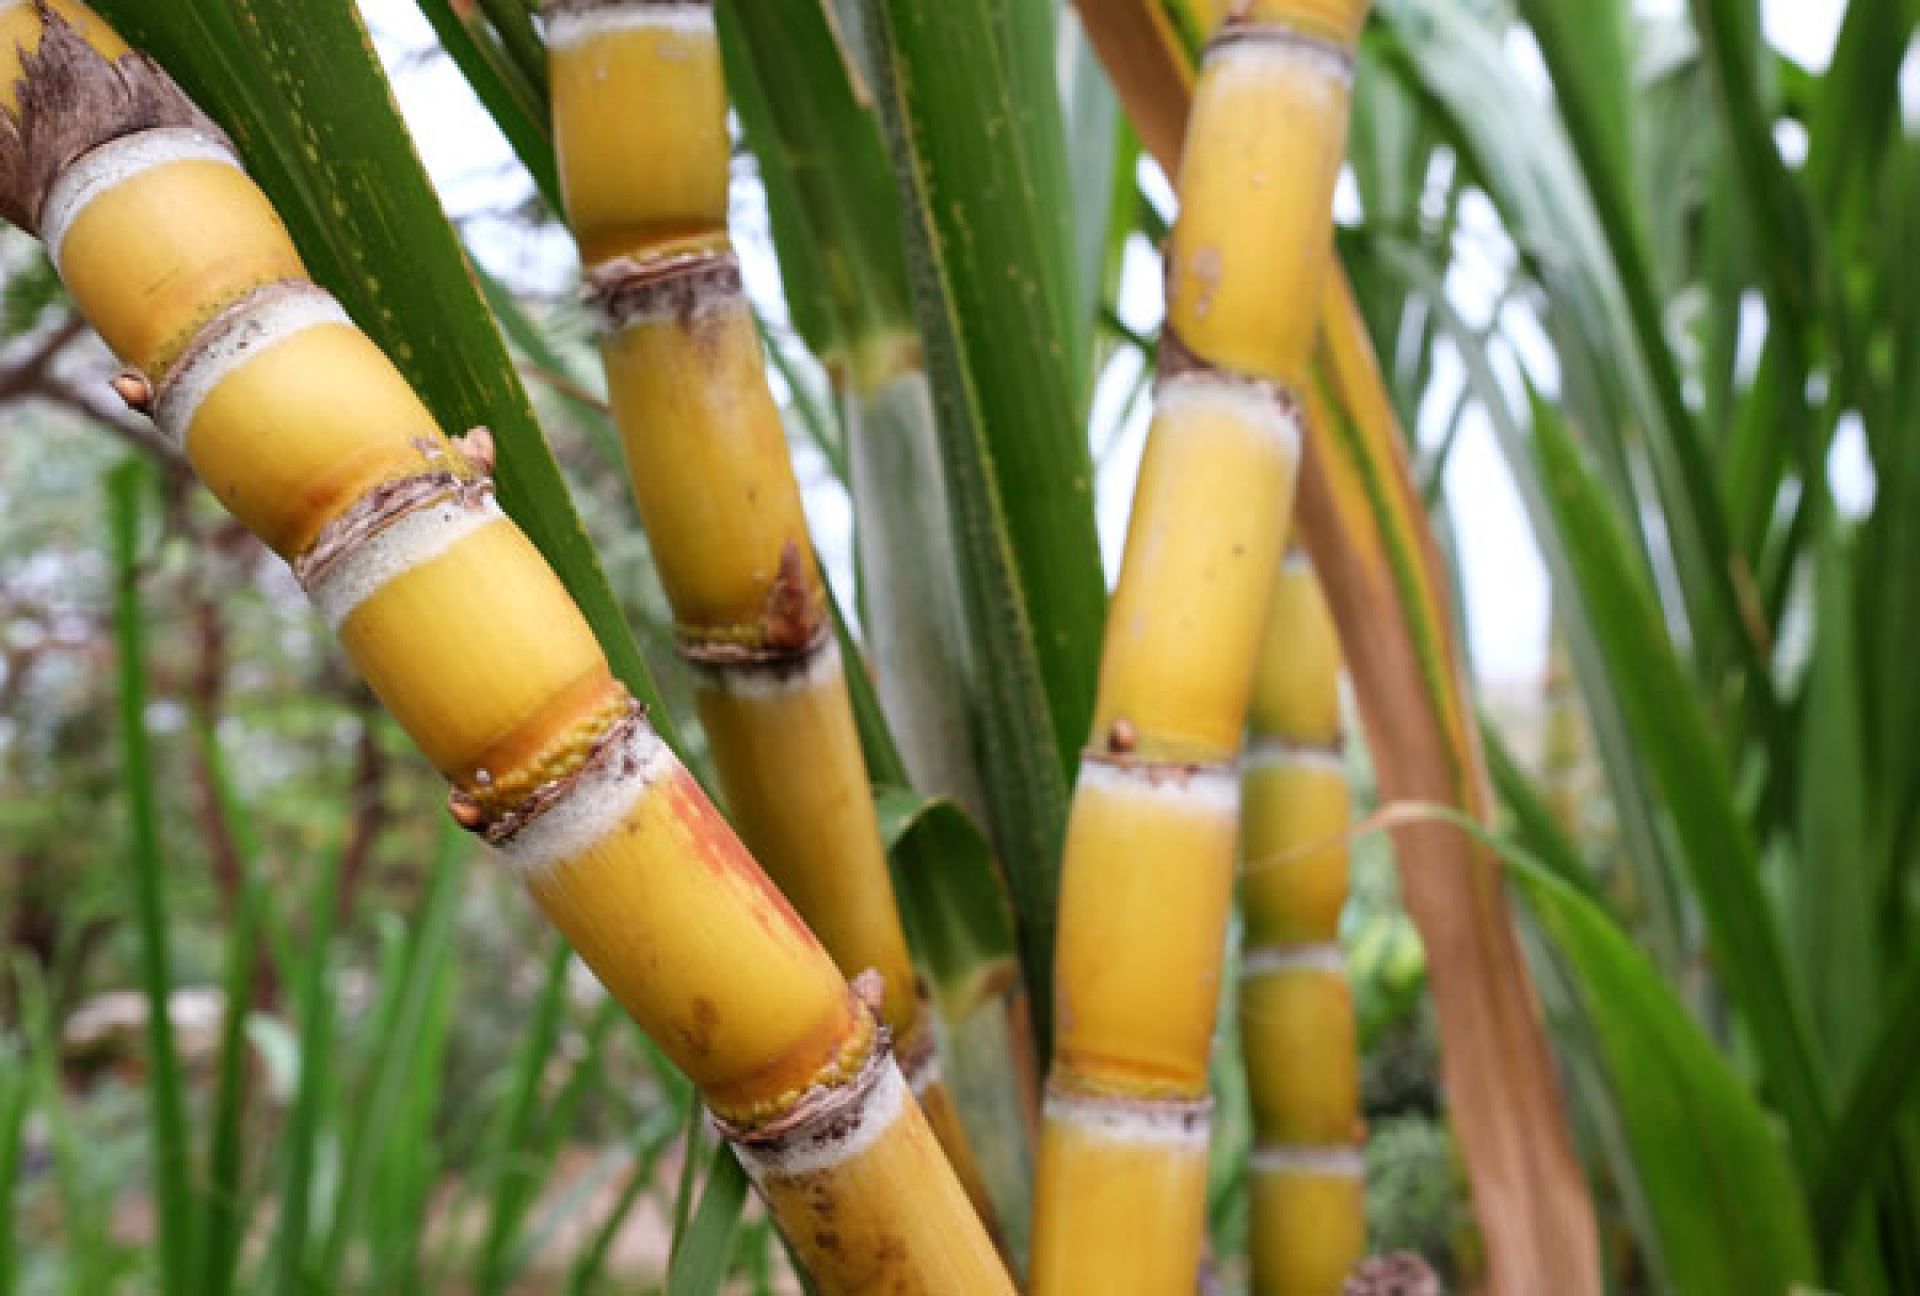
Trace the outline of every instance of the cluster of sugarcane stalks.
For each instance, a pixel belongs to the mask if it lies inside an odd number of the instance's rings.
[[[692,0],[556,0],[546,15],[557,153],[632,479],[739,839],[628,695],[548,563],[492,499],[490,438],[446,435],[388,360],[305,271],[286,230],[221,133],[159,69],[73,0],[0,0],[0,214],[41,237],[81,311],[129,368],[116,387],[180,449],[219,500],[287,562],[383,703],[449,783],[452,815],[487,840],[612,994],[697,1086],[820,1291],[1010,1292],[985,1193],[940,1070],[889,877],[819,571],[728,229],[727,100],[710,4]],[[1178,182],[1183,209],[1168,251],[1169,309],[1153,428],[1105,641],[1095,721],[1068,822],[1056,971],[1055,1042],[1041,1134],[1032,1283],[1039,1293],[1184,1292],[1199,1273],[1204,1240],[1209,1056],[1240,837],[1248,858],[1244,1025],[1260,1146],[1253,1159],[1255,1277],[1259,1292],[1333,1292],[1362,1249],[1351,1012],[1334,940],[1344,889],[1345,788],[1338,762],[1337,647],[1305,565],[1283,559],[1301,440],[1302,401],[1325,275],[1361,0],[1233,0],[1208,49]],[[1250,701],[1254,749],[1239,760]]]
[[[285,229],[224,138],[162,71],[76,3],[0,6],[0,214],[41,237],[78,307],[129,369],[116,386],[158,423],[224,505],[286,560],[378,696],[450,784],[454,817],[488,841],[615,997],[695,1083],[820,1290],[1011,1291],[1003,1265],[901,1073],[876,1010],[901,989],[867,977],[852,987],[615,679],[583,618],[544,559],[492,500],[488,437],[447,438],[387,358],[307,275]],[[802,710],[823,671],[806,629],[817,615],[809,564],[784,534],[773,540],[768,599],[737,601],[745,582],[689,556],[688,586],[709,599],[685,614],[719,641],[738,626],[764,633],[730,643],[752,667],[713,704],[718,729],[728,707]],[[721,257],[691,276],[639,281],[607,297],[626,324],[609,350],[695,347],[701,369],[758,357],[739,350],[737,283]],[[717,158],[726,158],[718,99],[708,98]],[[675,400],[640,378],[628,398]],[[744,382],[705,401],[753,400]],[[773,511],[763,506],[735,519],[750,530]],[[827,759],[800,749],[793,773]],[[766,647],[810,649],[767,662]],[[683,494],[701,514],[697,480]]]
[[[1337,1292],[1366,1249],[1364,1163],[1359,1151],[1358,1066],[1355,1021],[1338,931],[1348,889],[1349,794],[1341,742],[1338,638],[1308,558],[1296,548],[1282,564],[1256,677],[1242,777],[1242,910],[1245,935],[1240,970],[1240,1033],[1257,1140],[1250,1159],[1252,1289],[1263,1296],[1301,1296]]]

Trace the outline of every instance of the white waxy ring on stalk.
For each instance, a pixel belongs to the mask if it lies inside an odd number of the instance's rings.
[[[185,452],[190,429],[203,403],[220,384],[244,364],[310,329],[326,326],[352,326],[352,319],[331,295],[312,283],[290,280],[261,287],[205,325],[161,384],[155,399],[154,420],[164,435],[176,446]]]
[[[1203,53],[1203,70],[1209,74],[1225,67],[1264,79],[1285,79],[1295,84],[1325,81],[1343,90],[1350,85],[1354,74],[1354,58],[1351,49],[1330,39],[1304,32],[1282,23],[1228,24]]]
[[[740,1135],[729,1132],[738,1158],[755,1184],[764,1188],[768,1181],[791,1179],[847,1165],[878,1143],[911,1106],[910,1089],[890,1051],[877,1049],[859,1076],[849,1084],[813,1093],[802,1099],[791,1125],[761,1134]]]
[[[829,634],[798,657],[765,661],[745,660],[704,660],[692,654],[684,654],[694,671],[696,689],[720,693],[729,697],[753,700],[768,700],[814,691],[839,678],[842,670],[839,648],[833,636]]]
[[[1066,1092],[1050,1085],[1045,1096],[1043,1113],[1046,1123],[1069,1127],[1108,1143],[1141,1144],[1186,1148],[1203,1153],[1207,1146],[1212,1100],[1117,1098]]]
[[[1197,370],[1162,379],[1156,392],[1155,423],[1163,425],[1177,424],[1183,414],[1227,416],[1298,456],[1302,439],[1302,425],[1297,403],[1276,387],[1206,370]]]
[[[716,31],[711,3],[661,3],[657,0],[620,3],[615,1],[586,8],[568,8],[549,13],[545,18],[546,40],[550,52],[565,52],[605,36],[634,31],[662,31],[688,35],[712,37]]]
[[[618,831],[649,788],[675,771],[678,759],[637,713],[621,723],[560,794],[494,847],[509,869],[525,882],[583,854]]]
[[[731,250],[702,250],[646,260],[616,259],[595,269],[588,287],[588,313],[600,337],[613,337],[637,327],[675,323],[694,323],[727,310],[747,311],[747,299],[737,258]]]
[[[129,134],[93,148],[66,166],[52,183],[41,205],[39,228],[50,259],[64,271],[62,252],[64,241],[78,218],[93,202],[121,184],[151,170],[183,162],[213,162],[241,170],[240,162],[223,142],[205,132],[188,127],[162,127]]]
[[[1250,1167],[1255,1173],[1327,1178],[1364,1178],[1365,1159],[1358,1149],[1350,1147],[1274,1144],[1256,1146],[1250,1154]]]
[[[1238,815],[1240,792],[1239,781],[1231,767],[1222,765],[1191,766],[1120,758],[1089,752],[1081,764],[1078,789],[1085,792],[1136,801],[1149,800],[1176,804],[1192,812],[1232,816]]]
[[[1296,744],[1270,736],[1258,736],[1246,747],[1242,759],[1243,769],[1286,769],[1309,770],[1345,778],[1346,773],[1345,757],[1341,752],[1325,747]]]
[[[1345,953],[1339,945],[1330,942],[1287,946],[1264,946],[1245,951],[1241,957],[1240,972],[1243,980],[1305,972],[1345,977],[1347,970]]]
[[[354,610],[392,581],[443,556],[468,537],[489,526],[506,523],[505,515],[490,495],[473,498],[453,494],[407,512],[326,563],[308,585],[308,594],[331,628],[338,631]]]

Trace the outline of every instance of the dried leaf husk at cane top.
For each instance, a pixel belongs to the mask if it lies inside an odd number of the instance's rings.
[[[1335,6],[1347,24],[1328,24],[1325,6],[1241,6],[1208,47],[1177,187],[1182,209],[1167,250],[1168,310],[1156,409],[1103,648],[1093,744],[1073,797],[1063,869],[1055,992],[1056,1034],[1037,1193],[1034,1287],[1043,1296],[1081,1291],[1154,1292],[1193,1283],[1203,1243],[1207,1068],[1233,882],[1238,801],[1237,759],[1275,574],[1281,565],[1300,446],[1300,390],[1309,372],[1317,303],[1331,257],[1332,196],[1345,140],[1352,39],[1365,5]],[[1173,1111],[1188,1112],[1199,1139],[1166,1137]]]
[[[870,788],[781,421],[765,377],[763,354],[726,230],[729,153],[723,73],[711,3],[648,0],[562,0],[547,9],[554,134],[567,217],[579,244],[603,335],[602,352],[637,502],[675,619],[682,653],[695,663],[696,700],[727,798],[745,839],[849,976],[874,969],[884,984],[882,1014],[907,1056],[930,1058],[915,1087],[942,1086],[870,797]],[[983,1213],[989,1210],[985,1190],[951,1101],[930,1103],[943,1144]]]
[[[1348,890],[1349,791],[1339,744],[1338,645],[1326,603],[1304,554],[1290,553],[1278,574],[1249,715],[1250,747],[1242,767],[1242,912],[1245,934],[1239,1003],[1242,1042],[1256,1143],[1249,1165],[1251,1290],[1258,1296],[1335,1296],[1365,1250],[1364,1165],[1356,1145],[1361,1135],[1357,1042],[1352,1001],[1337,933]]]
[[[0,188],[48,244],[82,308],[152,392],[156,420],[220,497],[285,556],[372,686],[453,786],[455,816],[488,838],[619,1001],[704,1092],[823,1291],[852,1291],[879,1280],[922,1291],[1011,1291],[998,1259],[916,1105],[906,1100],[884,1029],[616,682],[577,609],[535,549],[491,500],[487,438],[446,439],[387,360],[303,274],[284,230],[230,152],[159,69],[71,6],[0,6],[0,38],[26,52],[0,89]],[[876,1255],[842,1256],[831,1241],[834,1228],[896,1241]]]

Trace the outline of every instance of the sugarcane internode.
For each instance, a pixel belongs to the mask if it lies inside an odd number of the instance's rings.
[[[1242,787],[1238,760],[1276,571],[1281,567],[1301,446],[1301,402],[1331,250],[1332,196],[1344,146],[1353,48],[1367,6],[1354,0],[1229,0],[1203,59],[1176,184],[1182,207],[1166,249],[1167,305],[1155,409],[1103,645],[1092,748],[1083,761],[1070,810],[1063,864],[1055,984],[1055,1036],[1037,1193],[1034,1282],[1037,1293],[1160,1293],[1192,1288],[1204,1242],[1208,1062],[1233,888]],[[1287,1060],[1295,1072],[1318,1064],[1299,1052]]]
[[[535,547],[492,499],[490,439],[481,430],[450,440],[389,360],[306,275],[287,232],[226,141],[155,64],[70,0],[0,4],[0,212],[44,238],[77,305],[131,370],[117,386],[145,405],[219,499],[287,561],[378,696],[451,785],[455,817],[484,836],[615,997],[700,1088],[821,1291],[1009,1292],[1005,1271],[894,1061],[887,1031],[616,680],[577,606]],[[846,1236],[875,1243],[848,1252]]]

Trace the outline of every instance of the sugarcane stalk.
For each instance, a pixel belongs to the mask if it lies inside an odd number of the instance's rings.
[[[1169,1292],[1192,1286],[1204,1239],[1208,1062],[1233,885],[1240,787],[1236,769],[1266,615],[1285,541],[1300,449],[1301,403],[1331,251],[1331,199],[1344,147],[1353,46],[1366,10],[1365,0],[1235,0],[1205,54],[1176,185],[1183,206],[1167,251],[1168,308],[1155,410],[1103,646],[1093,737],[1075,789],[1065,845],[1055,977],[1056,1034],[1041,1141],[1034,1270],[1035,1292]]]
[[[448,439],[389,361],[304,271],[286,231],[226,140],[156,65],[75,4],[13,1],[0,11],[0,215],[42,237],[78,307],[130,369],[115,387],[154,420],[228,509],[286,560],[377,695],[450,784],[453,816],[487,841],[614,996],[697,1086],[820,1290],[1011,1291],[1003,1267],[908,1089],[875,1011],[877,986],[852,987],[613,676],[583,617],[541,555],[492,500],[490,441],[482,431]]]
[[[555,141],[566,213],[580,249],[636,500],[675,620],[678,648],[693,665],[696,705],[711,744],[722,790],[745,839],[848,976],[875,970],[884,986],[881,1014],[906,1059],[925,1060],[914,1079],[945,1146],[985,1218],[992,1212],[970,1148],[940,1079],[931,1024],[915,979],[799,491],[727,228],[728,162],[726,86],[710,0],[556,0],[548,6],[547,30]]]
[[[1354,1013],[1337,929],[1348,892],[1348,787],[1341,749],[1338,640],[1326,603],[1305,553],[1293,550],[1281,567],[1256,676],[1242,776],[1242,910],[1245,938],[1241,969],[1240,1024],[1256,1140],[1250,1159],[1252,1292],[1257,1296],[1337,1296],[1365,1249],[1364,1162],[1359,1152],[1358,1067]]]

